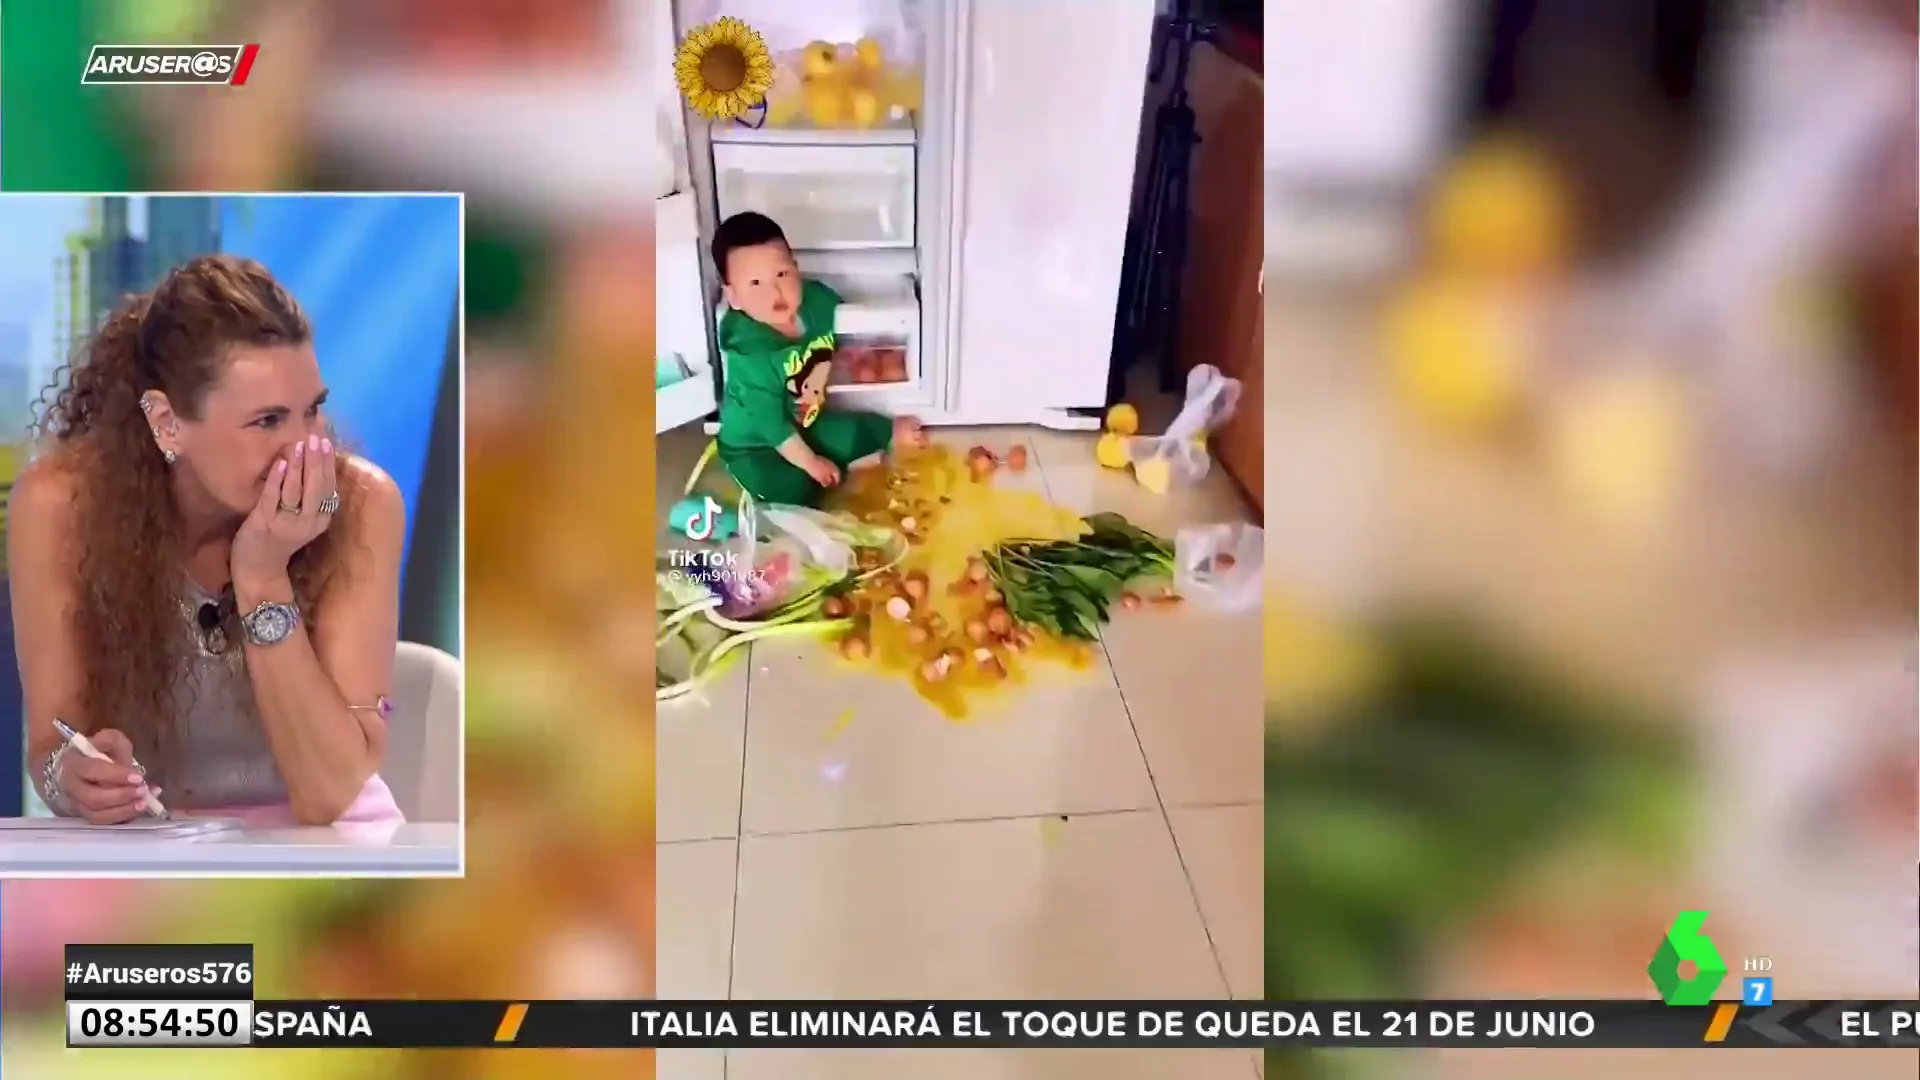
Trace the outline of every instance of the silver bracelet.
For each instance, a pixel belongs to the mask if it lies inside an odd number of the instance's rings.
[[[64,744],[50,753],[38,771],[37,786],[44,805],[57,816],[66,817],[77,816],[78,811],[64,790],[63,783],[65,753],[68,746]]]

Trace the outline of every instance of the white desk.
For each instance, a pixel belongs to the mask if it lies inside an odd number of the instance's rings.
[[[413,823],[396,826],[346,824],[330,826],[230,830],[197,838],[176,839],[130,836],[120,838],[88,837],[0,838],[0,877],[235,876],[459,876],[462,872],[461,825],[451,823]]]

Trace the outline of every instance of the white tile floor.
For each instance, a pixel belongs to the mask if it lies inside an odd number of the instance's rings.
[[[1262,964],[1261,626],[1258,615],[1220,616],[1191,606],[1119,614],[1094,668],[1026,685],[1001,707],[959,723],[943,718],[897,677],[860,674],[825,662],[816,643],[767,642],[700,699],[663,705],[658,721],[659,991],[661,998],[1118,998],[1259,996]],[[665,1052],[658,1067],[662,1080],[856,1080],[913,1076],[915,1080],[1246,1079],[1258,1076],[1258,1062],[1247,1052],[751,1052]],[[1194,490],[1158,497],[1093,462],[1093,437],[1016,429],[940,431],[940,439],[1003,451],[1023,441],[1037,467],[1007,481],[1041,486],[1054,502],[1081,512],[1109,509],[1168,537],[1181,525],[1251,516],[1233,482],[1218,473]],[[704,439],[681,431],[660,441],[662,501],[671,503]]]

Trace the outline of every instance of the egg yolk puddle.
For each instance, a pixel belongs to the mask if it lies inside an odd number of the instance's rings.
[[[995,604],[989,582],[972,583],[968,577],[970,560],[1010,539],[1059,540],[1080,537],[1086,529],[1079,515],[1048,502],[1040,493],[998,487],[992,474],[976,481],[963,458],[946,446],[904,453],[890,467],[856,471],[834,496],[831,508],[900,530],[910,538],[905,558],[889,572],[868,580],[847,597],[864,626],[870,654],[858,666],[903,674],[912,681],[918,693],[951,719],[967,718],[970,704],[984,696],[1028,681],[1037,663],[1051,662],[1083,670],[1092,666],[1096,655],[1092,643],[1059,640],[1029,627],[1030,645],[1016,635],[994,634],[985,625]],[[911,602],[909,618],[901,620],[888,612],[889,602],[908,595],[911,580],[925,580],[924,592]],[[944,654],[950,659],[943,673],[934,678],[927,667]]]

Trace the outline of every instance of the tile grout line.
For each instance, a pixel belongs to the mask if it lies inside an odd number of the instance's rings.
[[[1227,978],[1219,946],[1200,899],[1193,875],[1172,824],[1170,815],[1134,717],[1104,632],[1097,630],[1100,650],[1107,661],[1109,673],[1153,791],[1155,802],[1180,868],[1224,993],[1228,998],[1232,998],[1232,987]],[[1048,502],[1052,501],[1051,487],[1047,480],[1046,462],[1037,445],[1032,445],[1031,450]]]
[[[1148,777],[1153,790],[1160,817],[1173,847],[1197,917],[1207,941],[1209,951],[1226,997],[1232,998],[1231,984],[1227,980],[1220,949],[1198,894],[1198,890],[1160,789],[1141,736],[1128,703],[1106,640],[1102,637],[1100,643],[1102,654],[1107,658],[1110,674]]]
[[[753,837],[771,839],[917,828],[947,825],[992,824],[1021,821],[1040,821],[1058,818],[1064,814],[1073,817],[1115,816],[1125,814],[1150,812],[1153,807],[1125,807],[1083,811],[1055,810],[1014,814],[877,823],[784,831],[753,833]]]
[[[732,892],[729,943],[729,960],[727,982],[727,999],[731,1001],[738,954],[738,918],[739,914],[741,869],[744,853],[744,808],[747,778],[746,767],[752,712],[752,700],[751,685],[754,667],[754,645],[750,642],[745,650],[746,675],[743,693],[743,716],[739,795],[736,819],[735,840],[736,847],[735,876]],[[723,1080],[727,1075],[729,1055],[723,1055]]]
[[[998,815],[879,822],[785,830],[756,831],[742,835],[756,839],[777,839],[953,825],[989,824],[1055,819],[1064,814],[1071,817],[1097,817],[1154,812],[1153,805],[1082,810],[1048,810]],[[1259,809],[1263,803],[1239,800],[1213,803],[1181,803],[1178,808],[1184,810],[1240,809]],[[656,842],[661,846],[739,841],[740,835],[688,837]]]

